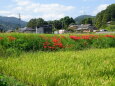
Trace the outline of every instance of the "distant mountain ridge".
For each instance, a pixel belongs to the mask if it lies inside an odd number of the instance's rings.
[[[74,19],[77,24],[80,24],[82,20],[86,19],[87,18],[95,18],[95,16],[87,15],[82,15],[80,16],[79,16]]]
[[[15,28],[20,27],[21,24],[21,27],[25,27],[27,23],[27,22],[17,19],[19,18],[14,17],[10,17],[0,16],[0,25],[4,26],[3,27],[3,30],[13,29],[17,29]]]

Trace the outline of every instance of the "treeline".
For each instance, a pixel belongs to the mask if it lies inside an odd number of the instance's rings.
[[[32,19],[28,22],[27,27],[30,27],[34,29],[37,27],[39,27],[43,25],[53,25],[51,26],[55,29],[63,29],[61,28],[66,29],[67,29],[70,24],[75,24],[75,20],[71,17],[67,16],[65,17],[60,19],[60,20],[46,21],[44,19],[40,18],[36,19]]]
[[[107,9],[104,10],[97,14],[96,18],[95,19],[95,26],[98,28],[105,28],[107,24],[107,22],[112,21],[114,22],[115,20],[115,4],[111,4],[113,5],[109,5],[107,8]]]

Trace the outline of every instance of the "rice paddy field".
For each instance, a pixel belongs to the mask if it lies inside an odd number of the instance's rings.
[[[100,36],[96,36],[92,38],[92,36],[82,36],[74,35],[60,36],[65,39],[59,39],[59,36],[52,39],[52,35],[48,35],[48,37],[51,37],[50,40],[45,38],[42,35],[42,39],[37,36],[39,38],[36,38],[36,34],[35,36],[29,34],[29,37],[27,33],[24,37],[22,34],[18,35],[14,34],[5,34],[7,35],[1,34],[3,35],[0,35],[1,39],[0,43],[1,47],[0,56],[0,74],[3,75],[0,79],[0,85],[3,86],[115,86],[115,41],[114,34],[105,35],[105,34]],[[37,43],[39,44],[37,46],[33,46],[33,41]],[[24,39],[29,38],[28,41]],[[31,48],[27,47],[31,45]],[[31,38],[32,37],[33,40],[30,40]],[[72,45],[68,47],[71,43]],[[30,49],[29,51],[26,49]],[[76,46],[81,46],[79,47]]]

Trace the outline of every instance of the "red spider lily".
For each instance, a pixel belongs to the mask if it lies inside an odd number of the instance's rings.
[[[44,46],[44,48],[47,48],[47,46]]]
[[[111,35],[105,35],[105,37],[115,38],[115,36]]]
[[[87,39],[85,40],[90,39],[92,38],[89,36],[81,36],[81,39]]]
[[[8,36],[8,39],[11,41],[16,40],[16,38],[11,36]]]
[[[58,38],[52,38],[52,42],[60,42],[60,39]]]
[[[54,42],[58,42],[58,40],[56,39],[51,40]]]
[[[74,36],[70,36],[71,39],[78,40],[82,38],[80,37]]]
[[[0,37],[0,40],[4,39],[2,38],[4,37]]]
[[[55,48],[56,47],[63,48],[63,44],[61,43],[54,43]]]
[[[43,47],[46,49],[55,50],[58,48],[63,48],[63,44],[61,43],[61,39],[55,36],[55,37],[48,38],[51,39],[52,42],[50,43],[46,40],[47,41],[43,43]]]

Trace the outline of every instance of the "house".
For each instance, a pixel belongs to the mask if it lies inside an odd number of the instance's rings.
[[[10,33],[14,32],[14,30],[7,30],[6,33]]]
[[[81,26],[80,24],[76,30],[79,32],[94,32],[92,31],[97,30],[97,28],[96,27],[89,24],[84,24],[86,25],[81,24]]]
[[[36,33],[36,30],[31,28],[25,27],[24,28],[20,28],[17,32],[24,33]]]
[[[69,27],[67,28],[72,29],[77,29],[79,25],[69,25]]]
[[[74,31],[81,32],[92,32],[98,29],[96,27],[91,25],[92,24],[82,24],[80,25],[70,25],[68,28]]]
[[[36,33],[46,33],[51,34],[52,32],[52,25],[44,25],[42,26],[41,26],[37,28],[36,29]]]
[[[48,34],[52,33],[52,25],[42,25],[44,26],[36,27],[36,29],[28,28],[29,27],[21,28],[17,31],[19,32],[24,33],[48,33]]]

